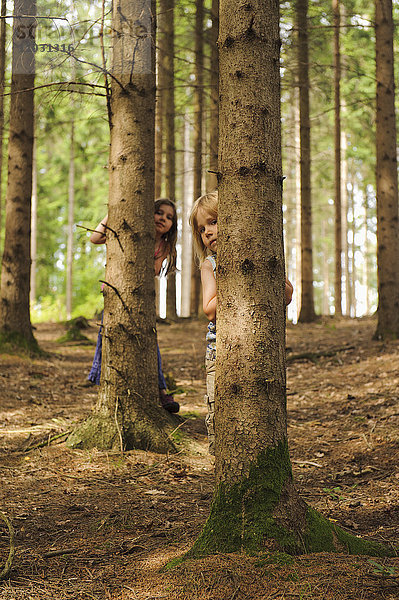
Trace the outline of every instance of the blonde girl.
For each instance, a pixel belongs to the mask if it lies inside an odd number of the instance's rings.
[[[209,320],[208,331],[206,337],[207,341],[206,358],[205,362],[207,377],[207,392],[205,396],[208,412],[205,422],[207,427],[210,454],[214,454],[215,433],[214,422],[214,396],[216,349],[216,310],[217,306],[216,287],[216,263],[217,239],[218,192],[214,191],[198,198],[194,204],[191,212],[190,219],[194,242],[195,253],[200,266],[203,297],[203,310]],[[285,292],[285,300],[287,305],[292,301],[293,285],[286,279]]]

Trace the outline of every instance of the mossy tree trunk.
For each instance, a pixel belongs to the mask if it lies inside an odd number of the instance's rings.
[[[399,334],[399,301],[398,244],[398,195],[395,102],[393,38],[392,0],[375,0],[376,72],[377,90],[376,103],[376,152],[377,156],[376,173],[377,208],[377,253],[378,275],[378,323],[376,333],[376,338],[397,338]]]
[[[365,543],[335,527],[301,500],[294,487],[287,442],[285,356],[284,259],[282,227],[282,177],[280,135],[279,58],[279,6],[277,0],[257,1],[239,6],[232,0],[221,0],[220,21],[220,170],[221,175],[218,226],[217,288],[218,295],[216,389],[216,489],[209,519],[189,555],[196,556],[219,552],[282,550],[292,553],[343,550],[377,554],[382,550],[377,544]]]
[[[129,449],[139,448],[165,452],[174,448],[167,435],[168,426],[172,426],[172,417],[159,405],[158,396],[155,315],[154,266],[154,128],[155,94],[154,59],[152,36],[152,6],[149,0],[133,3],[126,0],[119,0],[114,3],[113,22],[113,72],[111,106],[112,116],[111,124],[109,217],[107,233],[107,265],[105,279],[102,371],[98,403],[94,414],[72,434],[68,442],[70,446]]]
[[[14,5],[13,44],[10,118],[8,156],[8,176],[6,200],[5,238],[2,265],[0,295],[0,344],[36,353],[39,349],[33,334],[30,319],[29,303],[30,273],[30,245],[33,137],[34,103],[35,57],[34,53],[36,2],[32,0],[17,0]]]

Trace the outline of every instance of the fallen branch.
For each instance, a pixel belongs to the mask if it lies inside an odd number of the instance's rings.
[[[6,578],[9,574],[11,570],[13,560],[15,552],[15,531],[10,520],[8,518],[4,513],[0,511],[0,517],[6,524],[8,528],[10,539],[10,549],[8,558],[2,571],[0,574],[0,581]]]
[[[78,552],[78,550],[74,548],[64,548],[66,549],[62,549],[46,552],[48,553],[43,554],[43,558],[49,558],[67,554],[73,554]]]
[[[47,446],[48,446],[54,441],[70,434],[71,430],[64,432],[47,439],[47,440],[33,446],[30,446],[24,451],[27,452]]]
[[[316,352],[307,352],[295,354],[291,354],[286,357],[286,362],[293,362],[297,360],[309,360],[313,362],[316,362],[318,358],[323,357],[330,357],[335,355],[340,352],[355,349],[355,346],[345,346],[343,347],[324,351]]]

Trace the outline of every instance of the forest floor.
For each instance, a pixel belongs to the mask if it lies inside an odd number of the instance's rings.
[[[10,580],[0,583],[0,600],[153,600],[158,599],[181,600],[394,600],[399,598],[399,559],[378,559],[327,553],[294,557],[279,553],[254,557],[239,554],[221,555],[185,562],[171,571],[160,571],[168,561],[189,549],[207,518],[212,496],[214,466],[207,452],[203,399],[206,379],[203,366],[205,322],[187,320],[158,327],[164,369],[177,382],[183,429],[191,442],[176,455],[165,456],[141,451],[122,452],[72,451],[65,446],[65,437],[53,438],[70,430],[90,413],[99,388],[84,386],[95,345],[61,344],[56,340],[65,332],[61,324],[40,324],[34,332],[42,348],[50,353],[46,358],[32,360],[4,354],[0,358],[0,509],[11,518],[16,530],[16,551]],[[325,319],[314,325],[288,325],[288,407],[289,441],[296,485],[307,502],[351,532],[390,544],[399,540],[399,342],[382,343],[371,339],[377,322],[372,319]],[[9,541],[7,528],[0,521],[0,572],[8,555]],[[94,341],[98,332],[94,321],[87,335]]]

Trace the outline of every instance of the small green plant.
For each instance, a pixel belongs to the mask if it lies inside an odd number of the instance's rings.
[[[345,498],[341,494],[342,489],[338,486],[336,486],[332,488],[323,488],[323,491],[327,493],[332,499],[337,500],[344,500]]]
[[[374,567],[373,569],[373,573],[378,575],[385,576],[396,577],[396,573],[395,568],[390,566],[381,564],[369,558],[368,562]]]

